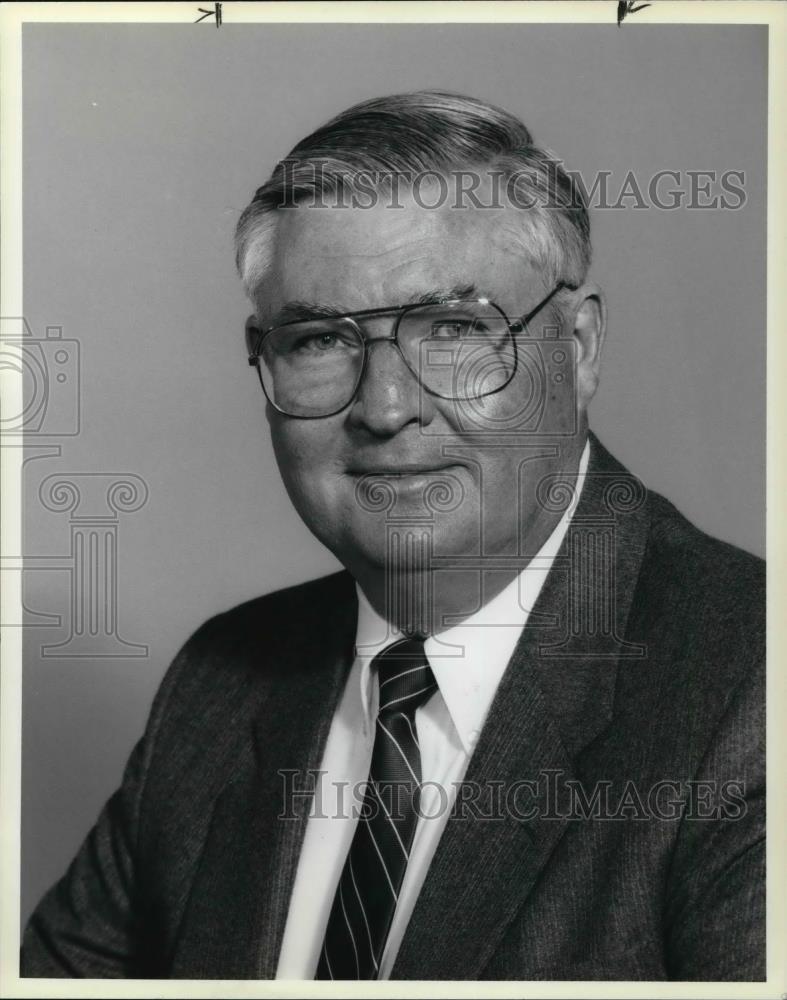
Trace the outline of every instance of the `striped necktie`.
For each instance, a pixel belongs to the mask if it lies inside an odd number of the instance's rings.
[[[333,901],[315,979],[376,979],[403,880],[416,827],[421,777],[420,751],[415,729],[415,711],[438,689],[420,639],[403,639],[385,649],[372,663],[379,680],[379,705],[369,778],[358,824]]]

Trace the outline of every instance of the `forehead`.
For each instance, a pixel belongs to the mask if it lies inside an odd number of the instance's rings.
[[[539,278],[523,249],[524,221],[516,210],[441,207],[430,210],[403,196],[396,208],[382,200],[371,208],[302,206],[279,211],[274,237],[272,266],[260,288],[259,298],[268,317],[288,301],[307,301],[352,311],[401,304],[432,290],[472,285],[502,305],[526,301],[528,290]]]

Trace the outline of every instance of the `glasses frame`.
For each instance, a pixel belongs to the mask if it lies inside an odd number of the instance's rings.
[[[514,349],[514,364],[510,375],[504,383],[495,388],[472,397],[461,397],[444,396],[425,385],[416,371],[405,356],[398,339],[398,332],[403,317],[413,310],[424,308],[425,303],[414,303],[408,305],[384,307],[353,312],[329,318],[350,322],[358,334],[362,344],[363,356],[361,367],[354,390],[346,403],[329,413],[317,415],[292,414],[277,404],[267,392],[260,367],[260,360],[265,340],[274,332],[304,321],[296,320],[271,327],[264,331],[247,329],[246,338],[249,365],[256,368],[259,380],[267,400],[276,411],[292,419],[307,420],[325,419],[336,415],[349,407],[356,398],[366,371],[370,345],[379,342],[393,342],[403,362],[422,388],[432,396],[450,401],[460,401],[472,398],[483,398],[501,391],[511,382],[518,368],[518,355],[516,338],[512,337]],[[501,315],[507,326],[509,334],[521,332],[527,325],[552,299],[560,290],[577,288],[565,282],[558,282],[548,294],[528,312],[511,321],[502,308],[489,299],[448,299],[443,302],[429,303],[435,305],[458,305],[464,302],[480,303],[493,308]],[[397,314],[391,334],[370,337],[355,320],[390,314]]]

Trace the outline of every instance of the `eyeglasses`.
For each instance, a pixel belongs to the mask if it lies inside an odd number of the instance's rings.
[[[286,416],[303,419],[318,419],[338,414],[353,401],[363,378],[372,344],[392,341],[410,372],[430,395],[455,401],[480,398],[498,392],[511,382],[517,370],[517,348],[515,334],[523,332],[534,316],[562,289],[570,286],[561,282],[528,313],[511,322],[501,308],[487,299],[455,299],[429,304],[416,304],[359,311],[341,316],[293,321],[261,331],[247,331],[248,364],[256,368],[264,393],[273,407]],[[385,315],[396,317],[391,334],[371,339],[357,321]]]

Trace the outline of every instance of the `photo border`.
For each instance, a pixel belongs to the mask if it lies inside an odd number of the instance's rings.
[[[768,107],[767,322],[767,492],[768,678],[767,682],[768,828],[767,980],[761,983],[584,981],[576,982],[368,982],[332,984],[304,981],[164,980],[86,980],[20,979],[18,975],[20,868],[22,653],[22,628],[3,628],[0,679],[0,992],[7,997],[367,997],[725,997],[734,998],[787,996],[787,895],[776,887],[787,885],[787,684],[785,673],[785,641],[778,631],[780,612],[787,602],[787,536],[782,517],[787,486],[785,435],[787,428],[787,346],[781,329],[787,308],[783,277],[786,265],[787,92],[787,7],[780,2],[670,2],[658,0],[629,15],[620,30],[656,24],[763,24],[769,26]],[[22,124],[21,38],[23,25],[35,22],[82,23],[193,23],[210,4],[197,0],[193,3],[15,3],[0,7],[0,136],[3,141],[0,205],[3,238],[0,247],[0,309],[4,316],[22,316]],[[471,2],[433,2],[221,4],[224,24],[295,23],[578,23],[615,24],[616,2]],[[0,543],[3,552],[21,552],[22,447],[11,445],[1,449],[2,512]],[[20,621],[22,571],[3,573],[0,621]],[[0,396],[3,412],[21,412],[22,374],[0,371]],[[208,15],[205,31],[214,23]]]

